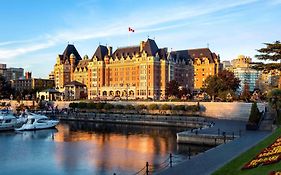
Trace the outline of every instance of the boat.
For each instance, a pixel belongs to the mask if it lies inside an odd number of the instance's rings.
[[[31,113],[27,113],[27,122],[20,127],[19,128],[15,128],[16,131],[35,130],[42,129],[54,128],[59,122],[58,120],[50,120],[47,116],[39,114]]]
[[[14,130],[15,128],[20,127],[25,123],[27,119],[23,117],[17,117],[14,115],[13,114],[11,110],[10,110],[4,109],[6,110],[0,110],[0,131]]]

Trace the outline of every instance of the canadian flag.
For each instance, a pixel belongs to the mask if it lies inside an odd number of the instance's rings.
[[[128,29],[129,32],[135,32],[135,30],[130,27]]]

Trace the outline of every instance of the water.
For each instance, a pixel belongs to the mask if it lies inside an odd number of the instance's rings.
[[[167,158],[169,153],[175,154],[182,159],[186,159],[189,145],[178,145],[176,142],[176,133],[187,129],[181,128],[159,127],[128,125],[124,125],[78,122],[69,122],[59,124],[56,129],[43,130],[19,132],[0,132],[0,175],[17,175],[21,174],[28,175],[43,175],[48,174],[52,175],[56,174],[61,175],[72,175],[81,174],[86,175],[105,174],[112,175],[113,173],[120,174],[132,174],[144,167],[147,161],[151,164],[158,164]],[[209,148],[191,146],[193,152],[201,152]]]

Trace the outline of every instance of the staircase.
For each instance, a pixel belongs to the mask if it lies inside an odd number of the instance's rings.
[[[273,111],[269,109],[269,110],[266,111],[264,118],[261,122],[260,127],[259,125],[259,130],[266,131],[272,131],[273,127],[272,128],[273,124],[273,116],[275,115]]]

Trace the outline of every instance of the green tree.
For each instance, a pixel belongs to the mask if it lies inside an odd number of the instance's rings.
[[[257,58],[261,60],[277,61],[281,60],[281,45],[280,41],[276,41],[273,43],[263,43],[267,46],[264,48],[263,48],[256,50],[261,54],[256,55],[256,59]]]
[[[202,89],[206,92],[211,96],[213,100],[221,93],[225,91],[231,91],[235,92],[239,87],[240,80],[235,77],[233,73],[226,70],[225,70],[216,75],[212,76],[208,76],[204,83],[204,87]]]
[[[276,69],[281,70],[281,63],[277,63],[277,61],[281,61],[281,43],[280,41],[276,41],[272,43],[264,43],[266,47],[256,50],[260,53],[257,55],[255,55],[255,57],[261,60],[271,61],[275,61],[275,63],[261,64],[258,65],[253,68],[255,68],[259,70],[272,70]],[[279,78],[279,82],[281,82],[281,75]]]
[[[219,91],[223,91],[224,87],[222,79],[220,78],[216,75],[212,76],[208,76],[204,83],[204,87],[203,90],[212,97],[213,101],[217,95],[218,95]]]
[[[276,113],[276,117],[275,121],[280,125],[281,123],[281,119],[280,119],[281,117],[279,111],[280,113],[281,105],[281,89],[275,88],[277,89],[274,89],[268,93],[268,98],[270,106],[274,109],[275,109]]]

